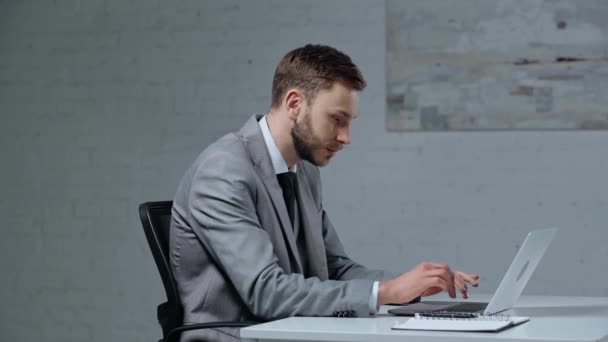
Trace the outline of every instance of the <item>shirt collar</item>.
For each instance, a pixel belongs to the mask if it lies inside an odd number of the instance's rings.
[[[287,164],[279,150],[270,132],[267,121],[267,117],[265,114],[258,122],[264,138],[265,144],[269,153],[275,174],[279,174],[284,173],[290,171],[295,173],[297,170],[297,164],[293,166],[291,170],[288,169]]]

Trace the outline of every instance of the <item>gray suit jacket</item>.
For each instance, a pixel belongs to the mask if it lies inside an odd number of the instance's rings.
[[[373,281],[386,277],[382,271],[369,270],[349,259],[323,207],[320,177],[317,167],[303,161],[298,164],[298,204],[301,215],[301,238],[299,250],[275,173],[258,122],[260,115],[251,118],[239,132],[228,134],[211,145],[201,153],[180,182],[174,201],[170,232],[170,260],[182,300],[185,323],[207,322],[229,320],[270,320],[293,316],[330,316],[344,313],[359,316],[369,316],[369,302]],[[239,329],[197,330],[183,334],[182,341],[206,340],[221,341],[238,341]],[[300,256],[306,257],[306,273]]]

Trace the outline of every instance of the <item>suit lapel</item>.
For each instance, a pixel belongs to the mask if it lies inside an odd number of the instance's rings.
[[[265,187],[270,197],[274,208],[279,218],[283,235],[296,262],[298,273],[303,273],[303,267],[297,249],[294,233],[283,197],[281,188],[279,184],[261,131],[258,122],[262,115],[254,115],[239,132],[243,139],[244,144],[254,164],[256,171],[260,176]]]

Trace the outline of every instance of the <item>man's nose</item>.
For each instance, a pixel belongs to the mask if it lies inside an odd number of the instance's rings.
[[[349,127],[345,127],[341,129],[340,130],[338,134],[337,139],[341,144],[347,145],[345,144],[350,144],[350,136]]]

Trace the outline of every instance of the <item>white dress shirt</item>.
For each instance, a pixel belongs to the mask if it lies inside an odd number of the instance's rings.
[[[258,122],[264,138],[267,149],[269,153],[275,174],[279,174],[287,172],[297,172],[297,165],[294,165],[291,170],[288,169],[287,164],[280,152],[270,132],[265,114]],[[370,313],[375,314],[377,311],[377,302],[379,281],[375,281],[373,284],[372,291],[370,295],[369,304]]]

